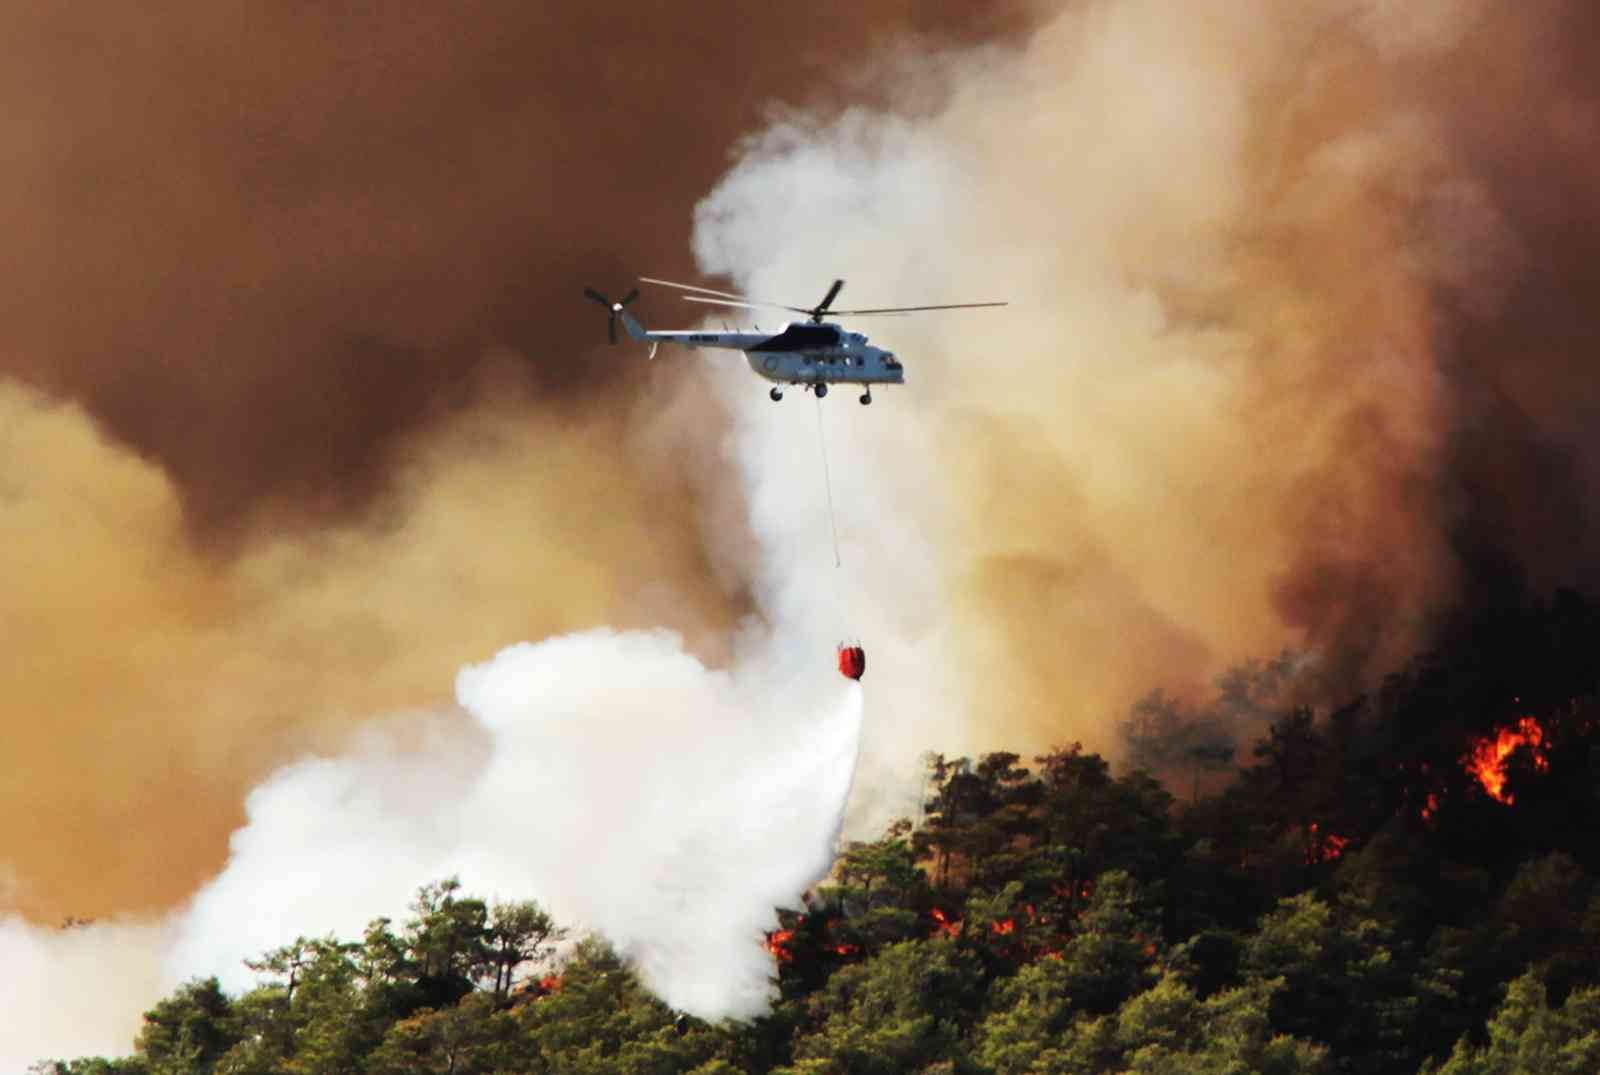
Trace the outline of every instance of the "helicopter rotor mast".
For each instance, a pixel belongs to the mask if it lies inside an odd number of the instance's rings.
[[[824,316],[844,285],[844,280],[836,279],[821,302],[812,309],[810,320],[814,323],[820,324]]]

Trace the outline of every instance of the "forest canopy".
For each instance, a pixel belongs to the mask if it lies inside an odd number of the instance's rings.
[[[449,877],[421,887],[405,922],[375,919],[361,938],[298,938],[251,961],[258,985],[233,997],[212,978],[190,981],[149,1009],[130,1057],[40,1061],[44,1075],[325,1072],[404,1073],[971,1073],[1433,1073],[1437,1075],[1600,1071],[1600,698],[1600,608],[1567,592],[1534,607],[1479,618],[1387,678],[1379,691],[1331,704],[1285,703],[1280,663],[1246,666],[1220,685],[1219,705],[1187,709],[1155,694],[1127,717],[1132,756],[1160,770],[1115,772],[1105,759],[1071,744],[1028,759],[1011,752],[930,761],[930,791],[922,815],[848,848],[805,907],[778,909],[782,927],[767,936],[779,995],[768,1017],[713,1025],[671,1010],[647,992],[604,938],[572,936],[534,901],[486,904]]]

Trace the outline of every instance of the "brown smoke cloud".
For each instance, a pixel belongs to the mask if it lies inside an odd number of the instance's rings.
[[[1043,434],[1059,448],[1043,468],[1009,438],[982,441],[991,468],[973,488],[1024,488],[1030,526],[1006,518],[1007,543],[1027,533],[1033,554],[982,557],[969,595],[1014,656],[1009,699],[1045,735],[1056,731],[1076,676],[1100,726],[1085,735],[1096,742],[1133,693],[1157,684],[1194,688],[1228,663],[1290,645],[1314,651],[1316,678],[1336,702],[1365,687],[1483,601],[1519,600],[1554,585],[1593,583],[1600,541],[1591,512],[1600,447],[1595,435],[1595,219],[1600,197],[1574,177],[1594,174],[1600,80],[1592,67],[1598,19],[1580,3],[1386,5],[1333,0],[1324,4],[1243,3],[1174,23],[1162,4],[1087,5],[1032,42],[1022,77],[1050,134],[1037,143],[1071,155],[1046,170],[1050,149],[1006,157],[995,182],[1025,193],[986,225],[1011,232],[1063,222],[1053,264],[1039,273],[1070,297],[1086,277],[1107,296],[1060,325],[1054,347],[1035,334],[1007,344],[1051,350],[1062,370],[1044,374],[1069,428]],[[1047,611],[1017,618],[1020,589]],[[1085,121],[1089,95],[1105,116]]]
[[[714,649],[729,603],[710,587],[680,483],[651,484],[652,468],[618,456],[626,415],[563,425],[517,389],[514,368],[483,394],[492,399],[395,446],[396,484],[360,521],[279,538],[259,538],[227,561],[196,554],[185,527],[179,493],[166,474],[108,441],[77,408],[6,389],[0,516],[9,538],[1,582],[8,625],[4,685],[10,768],[0,790],[7,818],[6,856],[18,882],[16,904],[37,916],[151,909],[179,899],[223,860],[228,833],[241,822],[244,792],[269,769],[306,750],[340,746],[340,731],[371,715],[448,704],[455,670],[513,640],[604,623],[653,625],[666,615],[700,647]],[[659,532],[650,536],[615,506],[634,510]]]
[[[1463,610],[1553,584],[1593,581],[1595,445],[1595,174],[1600,88],[1592,63],[1598,19],[1582,4],[1255,2],[1180,8],[1149,0],[1071,4],[1023,45],[927,66],[887,113],[776,128],[702,209],[704,261],[764,295],[796,295],[835,272],[852,280],[851,305],[1011,297],[1006,313],[874,324],[875,338],[907,357],[916,412],[892,437],[877,413],[856,447],[886,485],[924,470],[903,445],[931,444],[954,505],[905,498],[939,548],[947,661],[969,669],[970,730],[991,747],[1079,739],[1105,750],[1130,701],[1158,684],[1195,694],[1232,662],[1294,646],[1313,651],[1317,675],[1341,699],[1371,683]],[[826,239],[799,239],[770,257],[755,237],[815,216],[834,222]]]
[[[160,11],[7,9],[0,219],[5,220],[0,475],[6,651],[0,699],[9,763],[0,785],[0,859],[10,907],[41,920],[170,906],[221,864],[246,791],[271,768],[379,713],[446,703],[456,669],[514,640],[599,624],[674,626],[710,655],[745,604],[739,580],[707,563],[697,499],[719,480],[715,451],[700,450],[694,475],[642,450],[631,434],[665,385],[693,373],[644,372],[637,352],[602,347],[603,314],[579,297],[585,283],[621,291],[637,271],[686,274],[690,207],[726,165],[729,146],[777,101],[817,102],[882,47],[908,40],[945,43],[1016,32],[1026,13],[886,0],[852,7],[847,35],[801,11],[716,2],[688,14],[665,5],[181,5]],[[705,445],[715,445],[719,418],[708,403],[695,414]]]
[[[12,165],[0,181],[7,336],[0,371],[82,402],[113,434],[175,475],[188,517],[202,532],[228,523],[270,493],[325,511],[366,498],[383,481],[383,451],[498,345],[520,353],[540,394],[571,400],[640,392],[617,356],[592,350],[597,313],[573,308],[581,282],[620,288],[638,271],[683,272],[691,205],[724,167],[729,144],[778,100],[803,101],[836,70],[848,75],[898,32],[941,38],[1013,29],[1021,19],[893,0],[853,6],[847,42],[820,30],[811,14],[716,2],[689,15],[665,6],[531,6],[492,0],[444,7],[421,3],[271,7],[232,4],[79,12],[13,7],[5,27],[11,59],[0,79],[9,107],[0,128]]]

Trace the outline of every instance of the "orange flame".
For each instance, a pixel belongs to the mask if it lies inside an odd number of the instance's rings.
[[[794,958],[794,953],[788,946],[789,942],[793,940],[795,930],[789,929],[781,929],[767,934],[764,944],[765,949],[770,953],[780,962],[791,962]]]
[[[1015,929],[1015,923],[1014,919],[1009,918],[997,921],[991,924],[991,931],[997,935],[1008,935],[1014,933]]]
[[[539,988],[542,994],[547,994],[561,991],[564,984],[564,975],[560,974],[552,974],[541,979],[539,983]]]
[[[1321,834],[1319,824],[1313,821],[1309,827],[1309,835],[1305,857],[1306,864],[1311,865],[1340,858],[1350,843],[1350,838],[1330,833],[1325,835]]]
[[[1500,729],[1494,736],[1477,740],[1468,754],[1461,760],[1467,772],[1474,777],[1491,797],[1508,806],[1514,802],[1514,796],[1505,790],[1508,760],[1517,749],[1525,746],[1529,748],[1535,769],[1540,772],[1548,771],[1549,763],[1545,751],[1545,733],[1533,717],[1523,717],[1512,727]]]
[[[841,943],[830,946],[829,951],[841,956],[847,956],[855,954],[859,951],[859,947],[855,945],[845,943]]]
[[[1433,818],[1437,813],[1439,806],[1439,799],[1437,794],[1433,792],[1428,792],[1421,811],[1421,816],[1424,822],[1431,822]]]
[[[963,923],[960,919],[950,920],[939,908],[934,908],[930,912],[937,924],[938,931],[948,937],[958,937],[962,931]]]

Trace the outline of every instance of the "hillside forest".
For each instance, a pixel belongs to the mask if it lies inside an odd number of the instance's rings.
[[[151,1007],[129,1057],[41,1060],[32,1070],[50,1075],[629,1073],[820,1075],[1062,1075],[1083,1073],[1324,1075],[1582,1073],[1600,1072],[1600,605],[1567,592],[1457,625],[1367,693],[1333,699],[1285,658],[1243,665],[1219,680],[1214,700],[1190,704],[1153,691],[1121,722],[1124,766],[1070,744],[1036,756],[929,757],[925,813],[844,849],[832,875],[766,937],[779,994],[768,1017],[714,1025],[671,1010],[649,994],[602,937],[576,935],[534,903],[487,904],[454,877],[425,884],[404,921],[374,920],[361,937],[299,938],[251,962],[258,985],[230,996],[212,979],[189,981]]]

